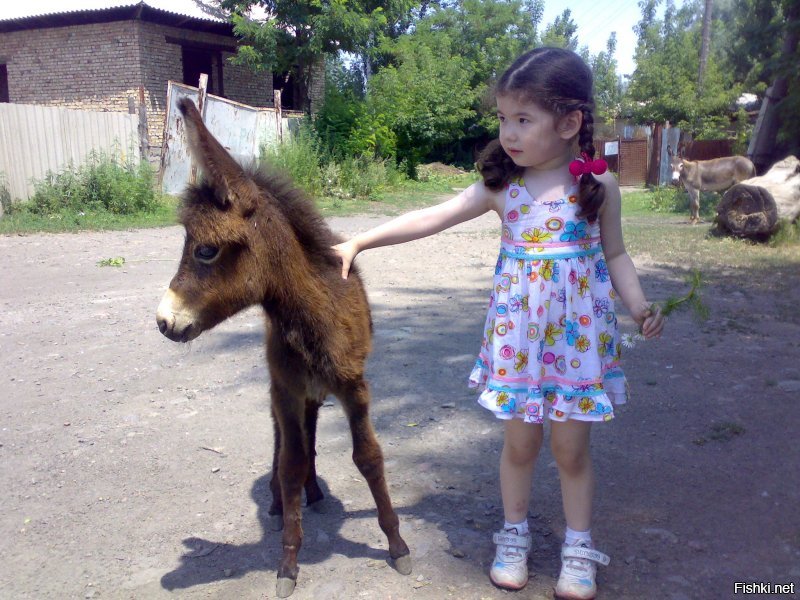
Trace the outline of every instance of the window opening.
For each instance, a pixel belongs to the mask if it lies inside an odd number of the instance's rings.
[[[7,65],[5,64],[0,64],[0,102],[5,103],[9,103],[10,101]]]

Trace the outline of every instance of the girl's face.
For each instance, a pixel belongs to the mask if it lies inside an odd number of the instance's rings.
[[[571,145],[572,139],[577,131],[572,128],[564,128],[564,118],[560,118],[531,102],[520,101],[511,95],[497,97],[497,112],[500,123],[499,139],[504,150],[518,166],[544,170],[559,167],[571,156]]]

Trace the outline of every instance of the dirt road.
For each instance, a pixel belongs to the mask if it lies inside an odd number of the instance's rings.
[[[273,598],[281,543],[266,519],[272,447],[260,312],[249,309],[186,347],[160,336],[153,313],[177,263],[183,232],[176,227],[141,231],[0,237],[0,491],[0,599],[84,598]],[[633,398],[612,423],[595,426],[593,437],[597,484],[595,540],[613,561],[600,571],[601,598],[731,598],[736,580],[800,584],[800,343],[800,273],[782,272],[773,284],[747,285],[741,274],[720,270],[706,293],[713,317],[700,327],[685,315],[674,316],[662,341],[640,345],[623,358]],[[326,515],[306,510],[296,599],[551,598],[563,526],[556,468],[548,450],[538,464],[531,521],[535,536],[529,587],[515,595],[492,587],[486,574],[493,555],[491,533],[502,521],[497,477],[502,427],[478,405],[465,383],[477,352],[497,247],[497,221],[488,216],[435,237],[398,247],[370,251],[359,259],[367,279],[376,330],[369,372],[374,398],[372,413],[385,454],[391,490],[414,561],[413,575],[404,578],[386,565],[387,551],[368,489],[350,459],[350,438],[338,403],[321,412],[318,467],[328,495]],[[640,269],[649,297],[658,298],[683,288],[674,269],[641,261]],[[379,216],[332,219],[333,228],[348,235],[380,222]],[[99,267],[96,262],[119,255],[127,259],[123,268]]]

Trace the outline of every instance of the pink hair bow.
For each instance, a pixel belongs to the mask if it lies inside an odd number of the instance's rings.
[[[569,165],[569,170],[572,175],[577,178],[585,174],[590,174],[599,175],[607,171],[608,167],[607,162],[601,158],[594,160],[589,159],[588,153],[582,153],[583,160],[573,160]]]

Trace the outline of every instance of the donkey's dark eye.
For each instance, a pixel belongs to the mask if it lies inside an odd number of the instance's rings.
[[[208,245],[200,245],[195,248],[194,253],[195,258],[201,261],[206,262],[213,260],[217,256],[219,251],[217,247]]]

